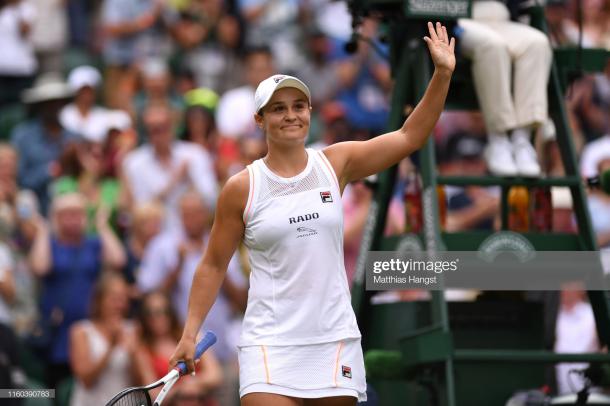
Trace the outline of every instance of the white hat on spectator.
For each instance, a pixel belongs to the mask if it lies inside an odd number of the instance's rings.
[[[60,74],[53,72],[49,72],[39,76],[34,83],[33,87],[25,90],[22,93],[22,102],[30,104],[54,100],[66,99],[73,96],[74,92],[72,90],[64,80]]]
[[[84,124],[81,133],[82,137],[87,141],[97,143],[103,143],[107,137],[108,131],[107,113],[105,112],[102,114],[95,114],[90,116],[88,120]]]
[[[68,77],[68,83],[72,90],[76,92],[84,87],[89,87],[94,88],[98,87],[102,80],[100,72],[95,68],[91,66],[84,65],[76,68],[71,71]]]
[[[275,92],[276,91],[282,88],[296,88],[305,94],[305,95],[311,105],[311,94],[309,88],[298,78],[292,76],[277,74],[279,75],[274,75],[262,81],[258,86],[256,90],[254,99],[255,101],[255,110],[257,114],[269,101]]]
[[[132,128],[133,124],[131,118],[128,113],[122,110],[109,110],[106,114],[107,126],[108,130],[116,129],[117,130],[124,131]]]
[[[109,131],[115,129],[120,131],[124,131],[132,127],[132,120],[127,112],[120,110],[107,110],[100,114],[91,115],[85,124],[82,133],[83,138],[88,141],[98,143],[103,143],[106,139]]]

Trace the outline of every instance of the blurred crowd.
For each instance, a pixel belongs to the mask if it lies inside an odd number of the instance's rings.
[[[364,140],[385,130],[392,87],[389,62],[363,41],[354,54],[345,51],[353,29],[346,3],[324,0],[0,0],[0,356],[0,387],[57,388],[56,404],[101,404],[126,386],[149,383],[165,374],[185,318],[192,277],[208,236],[218,193],[226,179],[266,153],[265,139],[254,123],[254,91],[259,82],[277,71],[298,76],[311,88],[314,104],[309,145],[315,149],[345,140]],[[169,405],[236,405],[238,370],[235,345],[246,300],[249,272],[246,252],[240,248],[232,260],[220,295],[202,329],[213,329],[221,339],[199,364],[199,372],[175,387]],[[566,102],[583,176],[593,176],[610,167],[610,62],[604,72],[584,76],[572,84]],[[488,137],[480,112],[444,112],[435,132],[440,174],[486,174],[482,153]],[[446,231],[499,228],[499,194],[497,189],[474,187],[446,187],[443,194],[447,210]],[[349,185],[344,194],[346,268],[351,281],[374,185],[362,181]],[[575,0],[549,0],[545,10],[552,45],[574,45],[579,39]],[[610,0],[584,0],[583,46],[610,48]],[[561,177],[563,170],[551,123],[539,131],[537,149],[544,173]],[[610,247],[610,196],[591,190],[589,204],[596,215],[592,221],[601,247]],[[387,232],[394,235],[406,229],[403,197],[414,165],[405,161],[390,210]],[[555,230],[577,231],[564,192],[553,195]],[[360,34],[375,38],[379,23],[365,18]]]

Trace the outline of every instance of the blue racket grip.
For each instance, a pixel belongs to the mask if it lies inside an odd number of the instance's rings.
[[[194,360],[199,359],[207,349],[216,343],[217,339],[216,335],[212,331],[207,331],[202,339],[198,342],[196,346]],[[187,365],[183,362],[179,362],[176,367],[179,369],[180,375],[185,375],[187,372]]]

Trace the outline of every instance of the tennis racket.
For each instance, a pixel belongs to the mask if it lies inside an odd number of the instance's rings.
[[[183,362],[179,362],[175,368],[162,378],[153,383],[143,387],[135,387],[126,389],[114,396],[105,406],[159,406],[170,390],[180,377],[187,373],[187,365]],[[197,343],[195,351],[195,360],[199,359],[205,351],[217,341],[216,335],[209,330],[202,339]],[[149,391],[160,386],[164,385],[154,402],[151,401]]]

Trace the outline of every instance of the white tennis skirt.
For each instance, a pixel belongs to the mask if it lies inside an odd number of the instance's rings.
[[[293,346],[251,346],[239,347],[238,352],[240,372],[240,397],[256,392],[272,393],[299,398],[318,398],[338,396],[354,396],[360,401],[366,401],[366,384],[364,363],[360,339],[348,339],[329,343]]]

